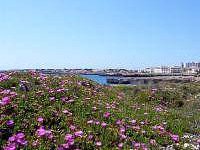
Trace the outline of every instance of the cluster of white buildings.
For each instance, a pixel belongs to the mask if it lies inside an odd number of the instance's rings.
[[[161,67],[156,67],[146,68],[143,70],[145,73],[158,74],[177,74],[182,73],[182,68],[179,66],[175,66],[171,67],[167,66],[159,66]]]
[[[182,64],[183,68],[183,72],[185,72],[187,74],[193,74],[200,73],[200,62],[192,62],[190,63]]]
[[[141,71],[145,73],[156,74],[178,74],[193,75],[199,72],[200,70],[200,62],[193,62],[189,63],[182,63],[181,66],[161,66],[157,67],[145,68],[145,69]]]

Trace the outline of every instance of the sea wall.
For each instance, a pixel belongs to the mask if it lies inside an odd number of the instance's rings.
[[[162,76],[160,77],[136,77],[134,78],[130,77],[114,78],[111,77],[107,79],[107,83],[110,84],[126,84],[139,85],[154,84],[165,81],[168,82],[176,83],[185,82],[189,82],[194,81],[194,78],[192,77],[181,77],[175,76],[171,77],[173,76],[165,77],[167,76],[163,77]]]

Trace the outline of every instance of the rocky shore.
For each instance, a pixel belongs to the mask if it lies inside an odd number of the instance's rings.
[[[120,78],[110,77],[108,78],[107,81],[109,84],[124,84],[139,85],[146,84],[144,85],[151,84],[155,84],[160,82],[164,82],[179,83],[195,82],[199,82],[200,80],[200,78],[199,77],[187,76],[159,76],[155,77],[118,77]]]

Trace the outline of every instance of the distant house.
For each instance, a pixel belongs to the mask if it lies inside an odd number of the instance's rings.
[[[188,62],[190,63],[185,63],[184,68],[184,74],[191,75],[197,74],[200,70],[200,62]]]
[[[178,74],[182,73],[182,68],[179,66],[167,67],[169,66],[159,66],[161,67],[157,67],[151,68],[151,73],[157,74],[161,74],[165,75],[170,74]]]
[[[152,68],[152,72],[155,74],[162,74],[162,67],[154,67],[156,68]]]
[[[145,68],[144,71],[144,73],[152,73],[152,68]]]
[[[186,68],[185,70],[185,74],[190,75],[192,75],[197,74],[197,73],[200,69],[199,69],[195,67],[190,67],[192,68]]]
[[[170,67],[170,73],[173,74],[178,74],[182,73],[182,67],[178,66],[172,66],[174,67]]]
[[[160,66],[162,67],[157,67],[151,68],[151,72],[155,74],[170,74],[170,67],[166,66]]]
[[[161,68],[162,70],[162,74],[170,74],[170,67],[166,66],[162,66]]]
[[[186,63],[185,66],[187,68],[200,68],[200,62],[189,62],[191,63]]]

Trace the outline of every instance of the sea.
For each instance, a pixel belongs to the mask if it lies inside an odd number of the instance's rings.
[[[92,75],[86,74],[88,75],[84,74],[81,74],[83,75],[79,75],[81,76],[88,79],[96,82],[102,85],[107,85],[110,83],[107,83],[107,78],[110,78],[107,76],[96,75]]]

